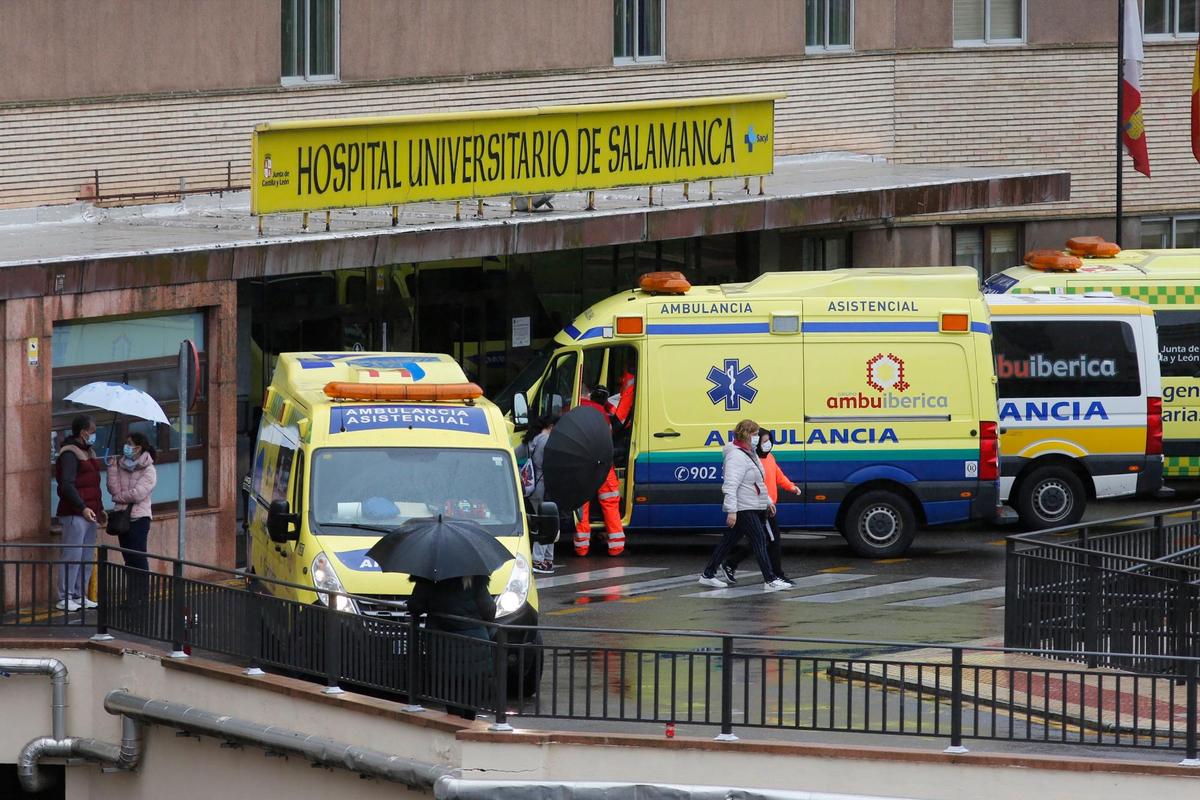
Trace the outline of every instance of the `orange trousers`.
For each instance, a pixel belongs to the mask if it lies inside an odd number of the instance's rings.
[[[608,555],[613,556],[619,555],[624,552],[625,540],[619,505],[619,484],[614,470],[610,469],[608,475],[598,491],[597,495],[607,534]],[[581,507],[574,537],[574,547],[576,555],[586,556],[590,548],[591,531],[589,513],[590,501]]]

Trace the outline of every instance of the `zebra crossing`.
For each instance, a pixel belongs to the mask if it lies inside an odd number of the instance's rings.
[[[980,579],[933,576],[898,579],[882,578],[876,574],[847,571],[829,571],[791,578],[796,586],[771,595],[785,602],[827,604],[872,601],[883,601],[886,606],[906,608],[939,608],[974,603],[993,604],[1004,597],[1004,586],[976,588],[966,585],[980,583]],[[746,573],[745,582],[720,589],[697,589],[697,574],[675,575],[654,575],[670,571],[667,567],[620,566],[537,578],[537,587],[548,594],[573,594],[582,598],[615,600],[650,595],[665,595],[704,600],[734,600],[765,595],[755,573]]]

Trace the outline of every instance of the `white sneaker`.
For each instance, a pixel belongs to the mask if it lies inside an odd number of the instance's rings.
[[[784,589],[791,588],[793,585],[785,581],[777,578],[769,582],[763,584],[763,590],[766,592],[778,591]]]
[[[55,608],[61,610],[65,610],[73,612],[80,610],[80,604],[73,599],[67,599],[63,600],[59,600],[55,605]]]
[[[90,599],[91,598],[83,597],[82,602],[83,608],[88,609],[94,609],[98,607],[98,603]]]
[[[718,589],[728,588],[728,584],[716,577],[706,577],[702,575],[699,579],[698,583],[705,586]]]

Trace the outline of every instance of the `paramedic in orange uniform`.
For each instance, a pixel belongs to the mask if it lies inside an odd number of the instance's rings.
[[[608,555],[613,556],[621,555],[624,551],[625,539],[619,506],[619,485],[614,468],[610,468],[608,474],[598,491],[597,495],[607,534]],[[574,548],[577,556],[587,556],[590,548],[591,532],[589,516],[590,500],[581,507],[574,537]],[[592,407],[603,413],[611,428],[613,417],[608,404],[609,393],[606,387],[596,386],[591,391],[588,399],[581,400],[579,405]]]

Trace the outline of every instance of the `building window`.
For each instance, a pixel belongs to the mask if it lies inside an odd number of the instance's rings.
[[[1025,0],[953,0],[953,15],[954,42],[956,46],[970,46],[1022,42],[1024,38]]]
[[[1021,264],[1020,245],[1021,231],[1019,225],[988,225],[984,226],[961,226],[953,228],[954,265],[970,266],[976,269],[983,280],[994,273]]]
[[[183,339],[191,339],[197,346],[200,358],[199,398],[195,408],[188,412],[188,442],[185,496],[201,506],[206,495],[208,440],[206,426],[208,418],[206,328],[204,311],[108,319],[54,325],[52,341],[52,457],[70,431],[71,421],[77,414],[91,413],[97,423],[96,453],[101,456],[119,454],[125,439],[132,432],[143,432],[157,449],[156,464],[158,479],[151,501],[165,509],[173,508],[178,498],[178,467],[180,450],[178,384],[178,351]],[[103,410],[90,409],[65,400],[66,395],[94,380],[126,383],[149,393],[162,408],[171,424],[163,425]],[[112,503],[102,485],[107,508]],[[56,491],[52,488],[52,504],[56,502]]]
[[[810,52],[819,52],[839,50],[848,50],[852,48],[853,8],[853,0],[806,0],[806,50]]]
[[[1145,249],[1180,248],[1200,248],[1200,216],[1181,216],[1179,217],[1146,219],[1142,221],[1141,230],[1140,246]]]
[[[314,81],[331,81],[337,79],[339,66],[339,0],[281,0],[281,77],[284,84]]]
[[[665,13],[663,0],[614,0],[614,63],[621,64],[664,60]]]
[[[1144,35],[1146,39],[1167,39],[1196,37],[1198,29],[1198,0],[1144,0]]]

